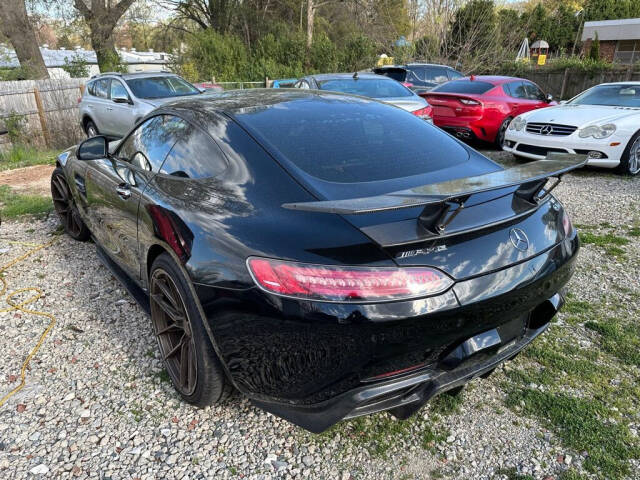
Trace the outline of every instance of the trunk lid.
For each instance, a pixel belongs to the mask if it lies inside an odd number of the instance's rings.
[[[433,109],[434,117],[449,117],[472,118],[481,117],[483,112],[483,105],[479,97],[475,95],[465,94],[429,92],[420,94],[420,96],[426,99]]]

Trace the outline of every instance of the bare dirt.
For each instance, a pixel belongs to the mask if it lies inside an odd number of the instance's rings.
[[[28,167],[5,171],[0,171],[0,185],[9,185],[14,192],[26,194],[24,193],[36,194],[46,196],[50,195],[50,182],[51,174],[55,167],[51,165],[39,165]]]

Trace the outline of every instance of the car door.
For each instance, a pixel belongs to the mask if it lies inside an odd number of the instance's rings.
[[[514,118],[519,115],[532,109],[532,102],[529,98],[529,92],[528,92],[524,81],[518,80],[519,81],[510,82],[503,85],[503,89],[507,95],[507,103],[511,111],[512,112],[508,115]]]
[[[527,92],[528,98],[531,102],[531,108],[544,108],[549,106],[545,93],[535,84],[529,81],[524,81],[525,88]]]
[[[97,80],[96,80],[93,88],[94,96],[91,98],[91,102],[87,106],[88,111],[90,116],[94,122],[100,134],[109,135],[113,135],[109,126],[107,118],[108,110],[111,103],[109,98],[110,78],[102,78]]]
[[[140,277],[137,230],[138,210],[141,196],[150,181],[159,170],[166,156],[173,146],[179,134],[179,130],[184,128],[184,122],[173,116],[160,114],[150,118],[143,122],[125,138],[110,157],[91,161],[86,171],[85,184],[87,203],[87,216],[91,218],[91,230],[101,248],[128,274],[136,280]]]
[[[134,118],[133,105],[129,93],[123,83],[117,79],[111,79],[109,93],[109,103],[106,109],[106,113],[105,118],[111,135],[122,137],[134,126]]]

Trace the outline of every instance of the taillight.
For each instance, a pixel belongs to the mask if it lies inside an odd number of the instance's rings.
[[[448,289],[454,282],[447,275],[433,268],[344,267],[315,265],[254,257],[250,257],[247,261],[248,268],[256,284],[265,291],[279,295],[322,301],[351,302],[384,301],[422,297],[440,293]]]
[[[562,220],[562,224],[565,235],[565,237],[569,237],[572,234],[573,230],[573,226],[569,216],[565,209],[563,211]]]
[[[412,113],[417,116],[425,120],[431,120],[432,118],[432,108],[429,106],[426,107],[418,110],[413,111]]]
[[[413,86],[413,84],[409,82],[402,82],[402,85],[409,88]]]
[[[467,105],[480,105],[480,102],[471,99],[461,98],[460,97],[459,101],[464,104]]]

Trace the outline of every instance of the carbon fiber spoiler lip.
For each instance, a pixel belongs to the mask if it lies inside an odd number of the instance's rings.
[[[553,177],[558,178],[571,171],[583,167],[587,162],[587,155],[580,155],[557,153],[549,153],[546,159],[532,162],[491,173],[441,182],[376,196],[349,199],[292,203],[281,204],[283,208],[302,211],[348,215],[364,214],[441,204],[474,194],[535,182]]]

